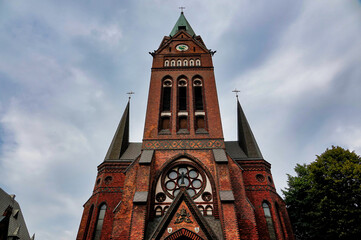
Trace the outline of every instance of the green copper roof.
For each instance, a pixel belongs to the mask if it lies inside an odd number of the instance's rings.
[[[192,36],[196,35],[195,34],[195,33],[190,25],[186,19],[182,11],[181,14],[175,25],[172,30],[170,34],[171,37],[173,37],[178,31],[183,29]]]

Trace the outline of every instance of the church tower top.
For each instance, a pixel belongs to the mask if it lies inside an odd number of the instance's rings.
[[[172,37],[180,30],[184,30],[192,36],[192,37],[195,36],[195,33],[187,20],[184,15],[183,11],[182,11],[180,16],[177,21],[170,34],[171,38]]]

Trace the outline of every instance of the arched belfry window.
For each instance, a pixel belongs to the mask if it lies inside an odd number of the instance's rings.
[[[201,66],[201,62],[200,59],[196,59],[196,66]]]
[[[165,67],[169,67],[169,60],[165,60],[164,65]]]
[[[186,111],[187,109],[187,80],[183,78],[179,80],[178,81],[178,110],[181,111]]]
[[[188,61],[187,60],[183,60],[183,66],[188,66]]]
[[[192,59],[189,61],[190,65],[190,66],[194,66],[194,60]]]
[[[171,67],[174,67],[175,65],[175,60],[171,60],[170,64],[171,62]]]
[[[170,79],[166,79],[163,81],[162,92],[162,111],[170,111],[171,96],[172,80]]]
[[[182,78],[178,80],[178,125],[178,129],[181,130],[187,130],[188,128],[188,123],[187,104],[187,80],[183,78]]]
[[[194,98],[195,110],[204,110],[203,101],[202,80],[198,78],[197,78],[193,80],[194,96]]]
[[[181,60],[177,60],[177,66],[182,66],[182,61]]]
[[[193,90],[194,94],[193,95],[194,99],[195,119],[195,128],[197,133],[200,133],[205,132],[205,116],[203,98],[203,83],[201,78],[196,76],[193,80]]]
[[[268,230],[270,237],[271,240],[277,240],[275,232],[274,225],[272,218],[270,207],[268,203],[267,202],[263,202],[262,206],[263,208],[265,217]]]
[[[170,129],[170,125],[171,113],[170,114],[171,108],[171,100],[172,84],[172,80],[169,78],[167,78],[163,80],[162,87],[162,98],[161,109],[160,128],[161,130],[165,130]]]
[[[106,204],[102,204],[99,209],[98,215],[95,227],[94,237],[93,240],[100,240],[101,234],[102,229],[104,221],[106,210],[107,207]]]

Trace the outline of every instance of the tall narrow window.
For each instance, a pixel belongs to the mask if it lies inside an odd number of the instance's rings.
[[[172,82],[170,79],[167,79],[163,81],[162,102],[162,111],[170,111],[171,94]]]
[[[175,65],[175,60],[171,60],[171,66],[174,67]]]
[[[195,110],[204,110],[203,106],[203,102],[202,85],[202,81],[199,79],[195,79],[193,82],[194,92],[194,96]]]
[[[182,65],[182,61],[181,60],[177,60],[177,66],[181,66]]]
[[[183,66],[188,66],[188,61],[186,60],[183,61]]]
[[[169,67],[169,60],[165,60],[164,65],[165,67]]]
[[[194,66],[194,60],[192,58],[190,61],[190,66]]]
[[[101,233],[105,216],[106,210],[106,204],[102,204],[99,210],[99,211],[95,227],[94,237],[93,240],[100,240]]]
[[[86,227],[84,231],[83,240],[86,240],[88,234],[90,222],[91,220],[94,208],[94,205],[92,205],[89,211],[87,222]]]
[[[170,122],[171,112],[170,114],[171,106],[171,98],[172,80],[170,79],[166,79],[163,81],[162,90],[162,100],[161,107],[160,126],[160,130],[165,130],[169,131],[170,129]]]
[[[201,61],[198,59],[196,59],[196,66],[201,66]]]
[[[264,202],[262,205],[264,212],[265,217],[268,230],[270,237],[271,240],[276,240],[276,236],[274,228],[274,224],[272,218],[271,212],[268,203]]]
[[[187,81],[184,79],[180,79],[178,82],[178,110],[181,111],[186,111],[187,109]]]

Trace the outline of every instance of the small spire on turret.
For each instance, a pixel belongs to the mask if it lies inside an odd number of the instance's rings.
[[[241,91],[236,89],[236,88],[231,92],[234,92],[236,95],[237,100],[238,98],[238,93]]]
[[[131,98],[131,95],[135,94],[135,92],[132,91],[125,93],[129,95],[129,102]]]

